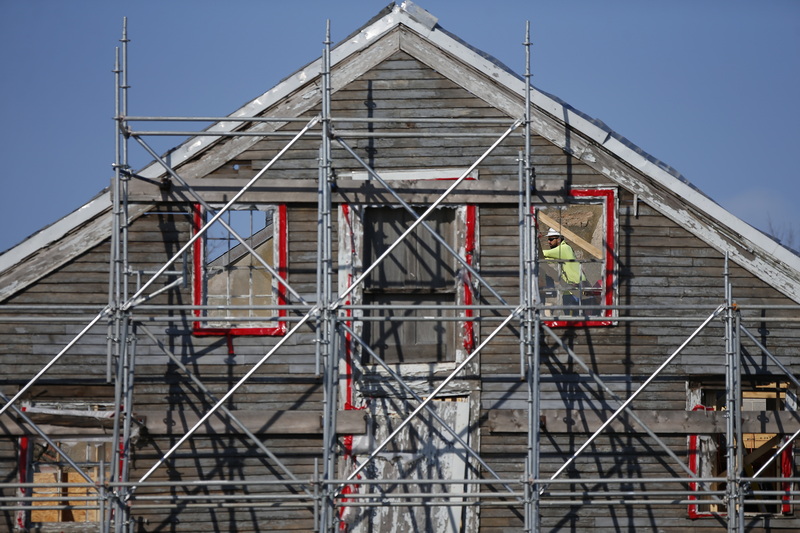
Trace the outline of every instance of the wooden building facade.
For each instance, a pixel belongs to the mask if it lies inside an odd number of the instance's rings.
[[[117,531],[586,532],[798,531],[798,391],[800,387],[800,256],[726,212],[671,170],[608,129],[528,84],[501,64],[446,32],[429,13],[408,2],[387,8],[319,59],[162,157],[155,154],[124,109],[118,109],[121,143],[139,144],[154,156],[153,164],[134,172],[121,160],[112,186],[81,209],[0,256],[0,390],[4,399],[0,417],[1,527],[13,531]],[[548,234],[558,234],[574,255],[547,258]]]

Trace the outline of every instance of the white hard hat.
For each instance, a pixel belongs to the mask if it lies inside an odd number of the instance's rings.
[[[561,237],[561,235],[558,231],[551,227],[546,235],[546,237]]]

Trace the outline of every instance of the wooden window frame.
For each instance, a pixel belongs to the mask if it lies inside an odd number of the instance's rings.
[[[454,218],[451,223],[454,236],[462,235],[461,239],[457,237],[449,244],[458,252],[463,253],[462,258],[471,266],[475,266],[477,251],[477,206],[473,204],[462,204],[455,206],[443,206],[439,209],[454,209]],[[472,321],[468,319],[474,316],[471,309],[460,312],[467,321],[452,320],[452,340],[448,342],[453,354],[446,354],[442,360],[416,360],[402,361],[388,360],[388,364],[412,365],[417,364],[454,364],[460,360],[460,353],[471,353],[475,344],[475,334]],[[457,261],[453,259],[454,276],[452,281],[454,288],[438,292],[434,291],[429,294],[432,299],[434,294],[451,297],[453,305],[471,305],[473,301],[473,289],[470,276]],[[390,207],[402,213],[403,209],[399,206],[373,205],[364,205],[362,209],[362,216],[365,217],[369,209]],[[362,260],[366,263],[375,258],[367,257],[366,234],[364,234],[361,250],[357,252],[362,256]],[[360,297],[365,302],[367,290],[363,288]],[[365,220],[361,221],[361,230],[365,232]],[[371,327],[370,322],[365,322],[363,328]],[[380,289],[375,289],[373,294],[381,294]],[[384,294],[389,298],[393,292],[389,291]],[[454,311],[457,317],[459,311]],[[426,231],[420,227],[419,231]]]
[[[348,275],[339,281],[347,280],[346,287],[351,284],[355,274],[367,265],[361,262],[366,261],[364,245],[364,210],[377,207],[386,207],[386,205],[360,205],[340,204],[340,215],[345,222],[340,227],[340,266],[346,268]],[[472,268],[478,268],[479,253],[478,246],[478,207],[474,204],[458,204],[460,205],[442,207],[456,209],[457,214],[454,229],[459,236],[454,244],[456,250]],[[395,365],[440,365],[454,365],[474,350],[476,343],[476,332],[472,321],[474,310],[454,311],[465,320],[454,320],[454,330],[453,357],[446,357],[445,360],[424,362],[414,361],[395,361],[387,363]],[[454,305],[472,305],[476,298],[477,289],[471,275],[460,265],[456,265],[456,275],[454,281],[457,289],[452,293]],[[368,327],[367,321],[361,321],[362,311],[358,310],[353,314],[347,313],[348,319],[355,319],[353,325],[358,332],[362,331],[362,327]],[[364,301],[364,288],[356,287],[347,302],[359,304]],[[347,344],[348,362],[354,352],[362,352],[357,345],[348,340]]]
[[[286,317],[287,311],[283,306],[287,305],[286,288],[282,283],[273,283],[276,305],[280,306],[272,320],[276,325],[264,327],[260,326],[249,327],[233,326],[229,327],[207,326],[205,321],[193,320],[192,333],[199,336],[282,336],[287,333],[287,321],[281,318]],[[288,237],[287,208],[286,204],[275,204],[273,223],[276,224],[274,250],[278,260],[272,265],[283,280],[287,280],[288,262]],[[205,235],[195,241],[193,247],[193,306],[204,306],[207,298],[206,290],[205,253],[206,240]],[[193,204],[193,233],[197,233],[205,222],[205,210],[200,204]],[[192,314],[199,318],[205,316],[203,309],[195,309]]]

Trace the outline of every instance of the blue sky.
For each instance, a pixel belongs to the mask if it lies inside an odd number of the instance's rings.
[[[794,160],[800,135],[800,1],[676,0],[665,2],[623,0],[481,1],[420,0],[417,4],[430,11],[444,28],[497,58],[517,72],[524,72],[524,21],[530,20],[534,85],[598,120],[672,167],[718,203],[757,228],[773,232],[800,249],[800,172]],[[272,2],[227,1],[0,0],[0,111],[4,120],[0,142],[2,196],[0,250],[5,250],[76,209],[109,184],[114,158],[114,58],[124,15],[129,19],[129,110],[132,115],[220,116],[230,113],[321,54],[326,19],[330,19],[333,40],[338,42],[382,10],[389,0]],[[150,159],[132,144],[130,162],[138,168]],[[162,139],[157,145],[160,150],[179,143],[178,139]]]

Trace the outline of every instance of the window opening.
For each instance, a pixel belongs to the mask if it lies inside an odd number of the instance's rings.
[[[41,485],[32,488],[32,497],[41,501],[33,501],[29,520],[34,523],[75,522],[96,522],[100,521],[98,501],[92,501],[98,494],[92,487],[82,486],[53,486],[53,484],[87,484],[86,480],[64,460],[62,453],[66,454],[95,482],[99,481],[101,464],[106,465],[111,464],[111,442],[79,438],[55,441],[61,453],[39,438],[29,438],[33,441],[31,450],[30,481]],[[58,509],[47,509],[56,506],[66,508]],[[106,467],[106,476],[110,473]]]
[[[698,435],[689,436],[689,468],[700,477],[725,477],[727,465],[726,456],[725,434]],[[756,481],[751,486],[752,494],[746,495],[746,499],[755,501],[745,505],[745,514],[782,516],[792,512],[789,493],[792,484],[788,482]],[[777,451],[785,441],[787,435],[771,433],[744,433],[742,437],[744,472],[745,477],[752,477]],[[787,391],[791,395],[787,383],[750,384],[747,390],[742,391],[742,411],[773,411],[794,410],[792,403],[787,401]],[[724,411],[726,406],[726,393],[723,385],[701,385],[693,391],[693,400],[701,402],[692,406],[692,410]],[[726,505],[713,502],[701,503],[710,499],[697,483],[691,483],[691,487],[698,495],[689,497],[699,503],[689,505],[689,514],[691,518],[708,517],[727,513]],[[764,478],[791,478],[793,471],[793,460],[792,447],[788,447],[759,477]],[[711,483],[709,488],[713,491],[725,491],[726,483]],[[784,495],[776,495],[775,491],[784,491]]]
[[[613,324],[608,318],[613,316],[612,309],[598,309],[597,306],[612,306],[615,300],[615,283],[614,256],[616,225],[616,210],[615,191],[610,189],[573,189],[565,204],[543,206],[536,209],[536,226],[539,238],[539,287],[541,298],[545,305],[544,317],[560,315],[587,316],[585,321],[545,321],[550,326],[597,326]],[[570,306],[565,309],[547,309],[553,306]]]
[[[20,438],[20,454],[19,461],[20,481],[37,485],[22,491],[21,495],[34,498],[27,511],[19,512],[17,518],[18,526],[56,524],[63,528],[68,524],[100,522],[98,493],[68,461],[66,456],[96,483],[109,478],[112,461],[113,446],[111,437],[101,434],[109,430],[115,413],[112,403],[76,402],[37,403],[25,407],[26,413],[38,424],[51,424],[74,429],[74,434],[53,440],[56,448],[37,436],[27,436]],[[97,434],[100,427],[107,428]]]
[[[418,226],[364,279],[363,304],[378,306],[364,311],[365,320],[364,331],[365,340],[384,361],[392,363],[455,361],[455,311],[446,307],[456,303],[456,283],[457,261],[424,227]],[[403,209],[391,207],[369,207],[364,210],[364,265],[372,264],[414,222],[414,217]],[[425,222],[456,250],[456,208],[440,208],[430,213]]]
[[[194,303],[210,309],[195,311],[195,316],[206,318],[194,323],[194,333],[210,335],[279,335],[285,333],[286,323],[279,318],[285,316],[285,310],[274,306],[285,305],[285,289],[259,259],[271,266],[282,278],[286,280],[286,209],[284,205],[232,206],[206,230],[202,238],[196,241],[194,254],[195,270]],[[195,210],[195,231],[217,214],[216,210],[204,210],[198,205]],[[225,228],[220,220],[224,220],[258,254],[257,258]]]

